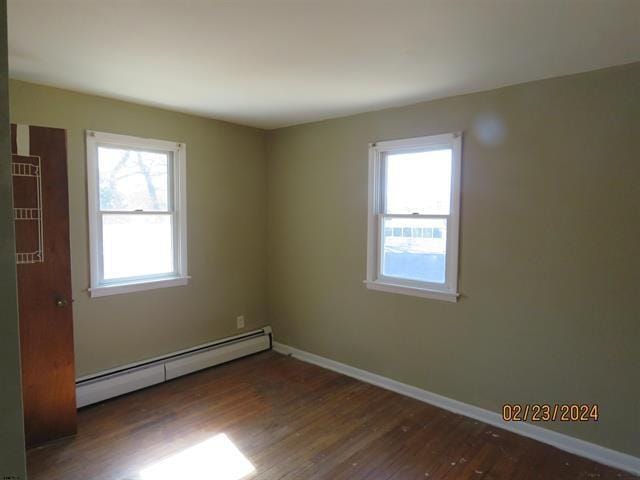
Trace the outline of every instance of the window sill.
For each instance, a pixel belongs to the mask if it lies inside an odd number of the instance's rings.
[[[432,290],[399,284],[385,283],[378,281],[369,281],[365,280],[364,282],[368,289],[387,292],[420,297],[443,301],[455,303],[457,302],[460,295],[459,293],[452,293]]]
[[[181,277],[172,277],[142,281],[123,283],[119,284],[103,285],[96,287],[90,288],[89,291],[91,297],[100,297],[119,294],[150,290],[178,286],[184,286],[188,284],[189,276],[183,276]]]

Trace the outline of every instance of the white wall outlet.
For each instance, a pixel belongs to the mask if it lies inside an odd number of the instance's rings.
[[[236,320],[237,324],[237,329],[239,329],[244,328],[245,324],[245,320],[244,316],[240,315],[242,316],[237,316]]]

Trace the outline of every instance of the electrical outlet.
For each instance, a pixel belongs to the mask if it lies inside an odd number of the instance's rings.
[[[242,316],[237,316],[236,320],[237,322],[237,329],[239,329],[244,328],[245,324],[245,321],[244,316],[240,315]]]

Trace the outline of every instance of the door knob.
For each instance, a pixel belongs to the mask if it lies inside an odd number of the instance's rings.
[[[63,308],[67,306],[68,305],[68,301],[65,298],[59,297],[55,299],[55,305],[60,308]]]

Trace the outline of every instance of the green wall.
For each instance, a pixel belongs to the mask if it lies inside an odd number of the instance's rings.
[[[0,306],[2,306],[0,318],[0,384],[2,391],[0,398],[0,478],[26,478],[20,370],[19,338],[17,308],[13,210],[10,161],[9,114],[7,48],[6,0],[0,0],[0,159],[0,234]]]
[[[551,423],[542,426],[637,456],[640,452],[640,381],[640,294],[640,207],[640,63],[626,66],[277,130],[268,134],[268,202],[269,314],[277,341],[499,413],[503,403],[598,403],[602,412],[599,423]],[[367,150],[369,142],[451,132],[464,131],[459,286],[463,298],[456,304],[367,290],[365,286],[367,199]],[[497,133],[487,142],[482,140],[485,131]]]
[[[68,133],[68,151],[74,328],[76,351],[76,375],[80,376],[155,356],[237,333],[236,316],[244,313],[247,331],[266,324],[266,205],[265,135],[261,130],[203,118],[11,80],[10,84],[11,120],[16,123],[66,128]],[[187,180],[189,273],[192,277],[188,286],[94,298],[89,298],[89,263],[84,129],[183,142],[187,144]]]

